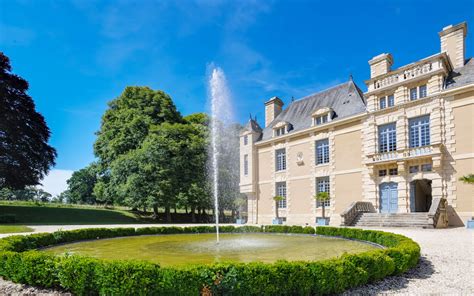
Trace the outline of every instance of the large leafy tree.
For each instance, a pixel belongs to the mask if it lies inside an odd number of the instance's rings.
[[[50,133],[43,116],[35,110],[35,105],[32,99],[27,93],[29,85],[27,81],[11,72],[10,60],[0,51],[0,187],[6,187],[14,189],[22,189],[29,185],[37,185],[40,181],[54,164],[56,153],[55,149],[48,144]]]
[[[96,198],[94,192],[94,187],[97,181],[98,173],[98,168],[97,164],[93,163],[88,166],[84,168],[74,172],[71,177],[67,181],[68,186],[67,201],[68,203],[87,204],[96,204]]]
[[[146,87],[126,87],[123,93],[117,98],[109,102],[109,107],[103,116],[100,130],[97,134],[97,139],[94,146],[95,153],[99,158],[102,165],[107,169],[113,161],[121,155],[139,147],[147,136],[152,126],[158,125],[164,122],[181,122],[182,119],[171,98],[167,94],[162,91],[156,91]]]

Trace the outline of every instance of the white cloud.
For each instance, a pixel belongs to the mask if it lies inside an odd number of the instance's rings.
[[[67,189],[67,185],[66,181],[72,176],[73,170],[51,170],[47,176],[41,181],[42,185],[38,186],[38,188],[42,188],[45,191],[50,193],[54,197],[62,192]]]

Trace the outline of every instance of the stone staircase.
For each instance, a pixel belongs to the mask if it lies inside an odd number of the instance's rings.
[[[433,224],[432,219],[430,219],[427,212],[419,213],[406,213],[386,214],[366,212],[363,212],[358,214],[351,224],[358,227],[405,227],[428,228],[433,228]]]

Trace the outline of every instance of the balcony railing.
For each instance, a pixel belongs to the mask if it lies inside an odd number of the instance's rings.
[[[368,160],[367,163],[374,163],[381,162],[394,161],[406,159],[414,157],[424,156],[435,155],[441,154],[441,144],[436,144],[432,145],[419,147],[408,148],[400,150],[387,152],[377,153],[368,156]]]
[[[426,74],[438,71],[445,68],[443,61],[442,54],[433,56],[419,62],[402,67],[387,74],[377,79],[370,80],[366,81],[368,88],[368,92],[374,91],[400,83],[415,79]]]

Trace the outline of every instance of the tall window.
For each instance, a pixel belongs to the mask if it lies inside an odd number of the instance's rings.
[[[379,135],[379,152],[382,153],[392,151],[396,151],[397,147],[396,146],[396,127],[395,123],[393,123],[384,125],[378,127]]]
[[[286,170],[286,150],[284,149],[278,149],[280,150],[276,150],[276,171],[279,171]]]
[[[394,105],[394,95],[390,95],[386,98],[388,98],[388,107],[393,107]]]
[[[246,155],[248,154],[244,155],[244,175],[246,175],[247,177],[248,173],[248,155]]]
[[[430,145],[430,119],[429,115],[424,116],[410,119],[409,120],[409,130],[410,128],[409,137],[409,141],[410,147],[419,147],[423,146]]]
[[[316,178],[316,192],[318,193],[323,192],[327,192],[329,196],[330,190],[330,186],[329,177],[319,177],[321,178]],[[330,202],[329,198],[327,201],[324,201],[325,208],[330,206]],[[319,207],[323,206],[322,205],[322,202],[318,201],[317,202],[316,206]]]
[[[379,108],[381,109],[385,109],[386,107],[386,97],[382,97],[380,98],[379,99]]]
[[[423,98],[427,96],[427,87],[426,85],[422,85],[420,86],[419,87],[419,98]]]
[[[244,138],[244,145],[247,145],[248,143],[248,135],[245,135]]]
[[[285,208],[287,207],[286,194],[286,182],[279,182],[277,183],[276,184],[276,192],[277,196],[281,196],[285,198],[279,201],[278,202],[278,208]]]
[[[410,100],[416,100],[417,98],[417,88],[415,87],[416,88],[411,88],[410,91]]]
[[[316,163],[317,165],[322,164],[329,163],[329,144],[328,139],[326,139],[322,140],[316,141]]]

